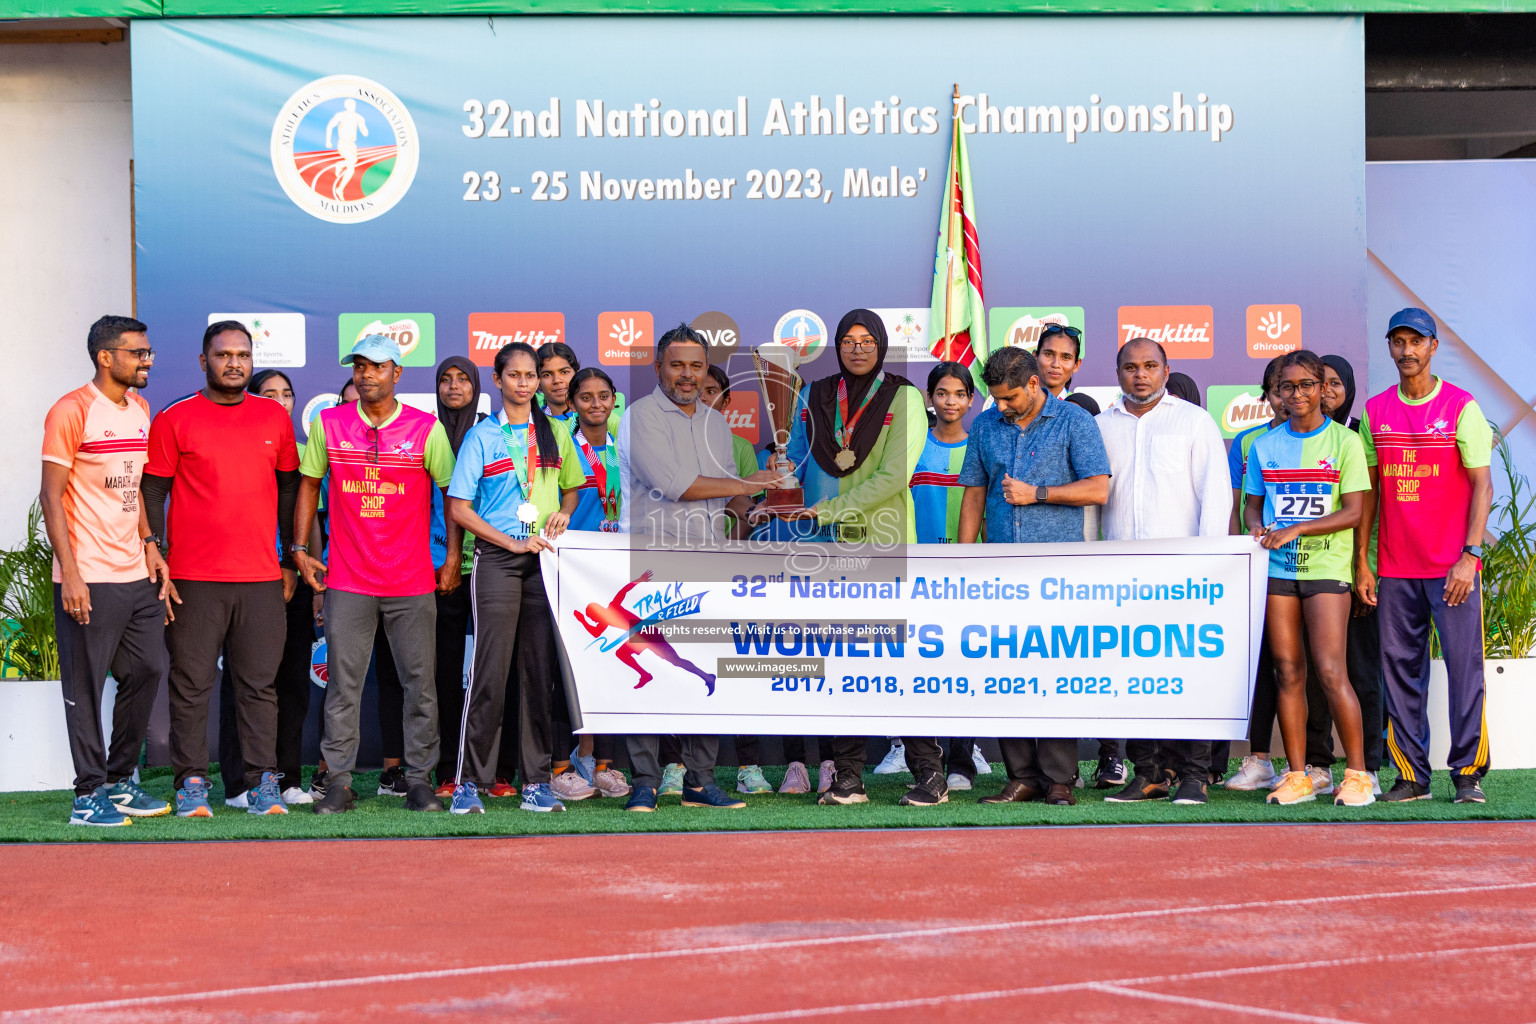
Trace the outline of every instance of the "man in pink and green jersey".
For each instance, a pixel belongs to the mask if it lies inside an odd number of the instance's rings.
[[[1427,707],[1430,669],[1429,630],[1432,621],[1439,636],[1448,675],[1451,739],[1448,761],[1458,803],[1484,803],[1479,781],[1490,766],[1484,710],[1481,547],[1491,502],[1491,429],[1472,395],[1432,375],[1431,360],[1438,347],[1435,320],[1426,310],[1409,307],[1392,316],[1387,335],[1389,352],[1399,372],[1399,385],[1368,400],[1360,428],[1373,489],[1366,497],[1356,549],[1356,589],[1361,600],[1378,608],[1389,752],[1400,776],[1384,801],[1431,799]],[[1373,573],[1366,556],[1373,527],[1378,539],[1378,569]]]

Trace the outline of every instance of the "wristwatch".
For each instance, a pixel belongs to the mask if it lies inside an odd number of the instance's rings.
[[[1464,553],[1472,555],[1475,558],[1481,560],[1483,556],[1483,550],[1481,545],[1466,545],[1463,549]]]
[[[308,549],[306,545],[300,544],[292,544],[290,547],[290,554],[295,554],[301,552],[308,554]]]
[[[1048,499],[1048,488],[1044,485],[1037,485],[1035,495],[1035,501],[1038,503],[1045,503]]]
[[[145,545],[152,544],[163,553],[165,547],[163,539],[158,535],[153,533],[142,538]]]

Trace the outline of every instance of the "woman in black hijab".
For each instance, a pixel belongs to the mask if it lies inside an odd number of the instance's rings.
[[[1326,415],[1352,430],[1358,429],[1359,421],[1349,417],[1356,398],[1356,386],[1354,372],[1351,365],[1343,356],[1327,355],[1321,358],[1325,368],[1322,386],[1322,409]]]
[[[1192,377],[1179,371],[1169,373],[1166,385],[1168,393],[1198,407],[1203,407],[1199,389]]]

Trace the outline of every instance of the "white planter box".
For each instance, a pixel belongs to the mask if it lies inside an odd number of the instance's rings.
[[[1485,712],[1492,769],[1536,768],[1536,658],[1519,659],[1491,659],[1485,662]],[[1428,711],[1431,739],[1429,756],[1431,767],[1437,770],[1446,769],[1449,746],[1448,682],[1444,661],[1432,661]]]
[[[75,773],[67,733],[60,681],[30,681],[3,679],[0,683],[0,792],[73,789]],[[110,738],[113,705],[116,693],[116,681],[108,677],[103,697],[103,735]]]

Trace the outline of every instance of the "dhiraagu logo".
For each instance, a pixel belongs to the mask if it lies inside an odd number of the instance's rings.
[[[402,367],[432,367],[436,366],[435,335],[435,317],[429,313],[345,313],[338,316],[339,358],[347,355],[362,337],[376,333],[388,336],[398,344],[402,353]]]
[[[1271,407],[1262,395],[1262,388],[1255,386],[1214,385],[1207,388],[1207,408],[1221,430],[1223,438],[1230,439],[1248,428],[1267,421],[1272,417]]]
[[[1041,307],[995,307],[988,312],[988,339],[993,347],[1011,346],[1022,347],[1033,353],[1037,350],[1042,330],[1049,323],[1075,327],[1084,332],[1084,307],[1062,306]],[[1086,357],[1086,332],[1082,339],[1082,352]]]

